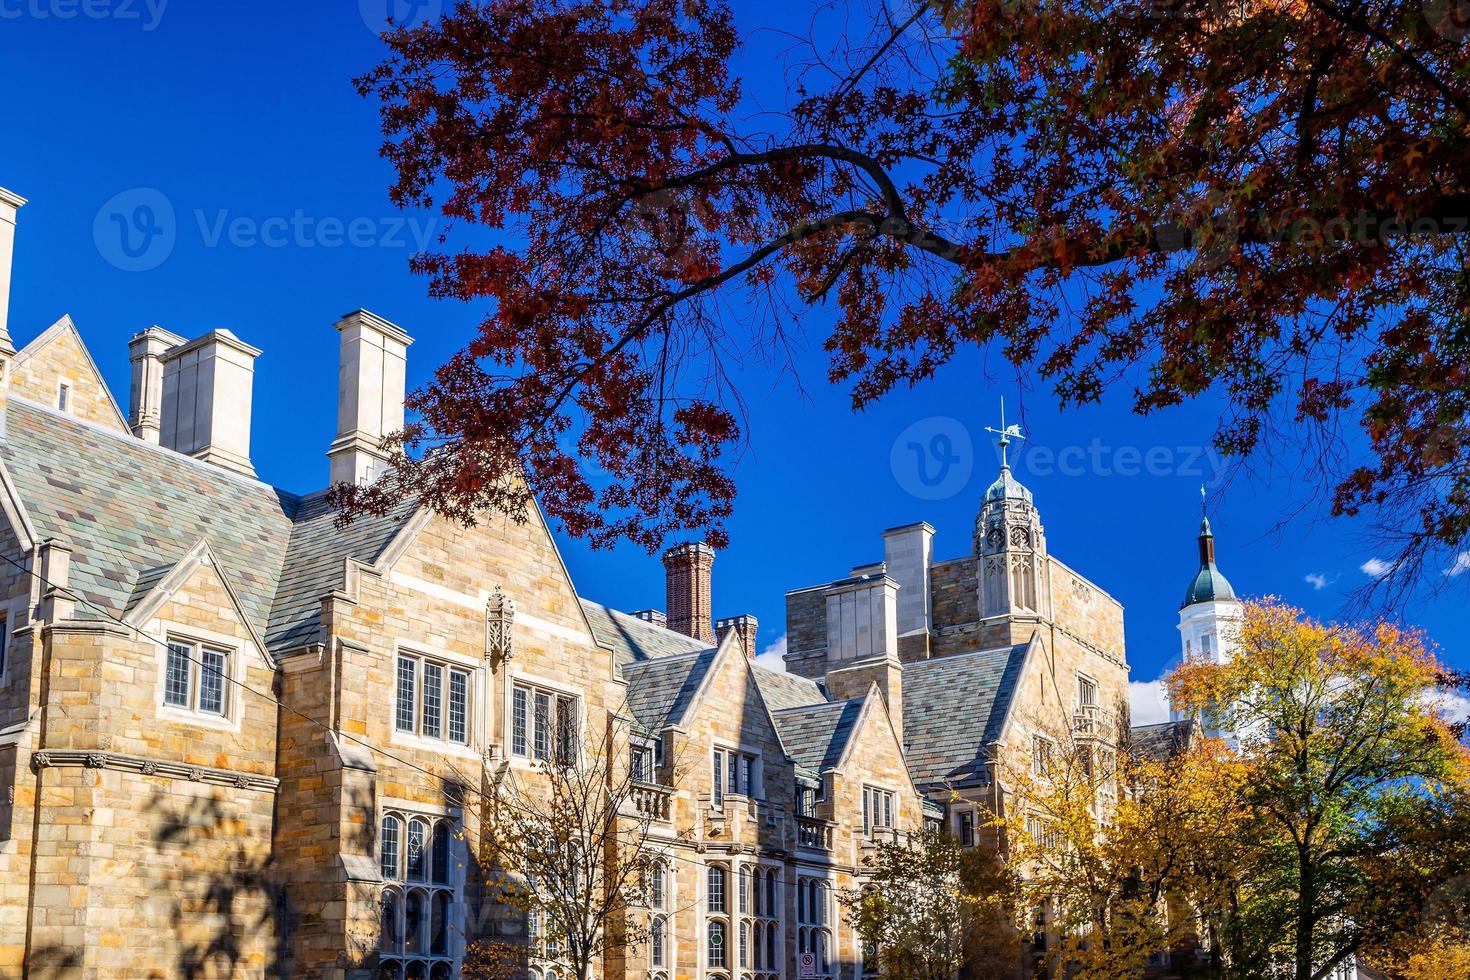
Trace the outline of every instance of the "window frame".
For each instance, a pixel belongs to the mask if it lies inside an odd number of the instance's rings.
[[[896,824],[896,794],[892,790],[872,784],[863,784],[862,791],[863,834],[870,836],[875,829],[892,830]]]
[[[159,718],[204,727],[239,730],[242,701],[237,692],[242,668],[243,649],[239,641],[195,630],[175,629],[166,624],[162,633],[157,655],[156,710]],[[183,704],[171,699],[172,663],[176,647],[182,649],[185,691]],[[217,678],[218,710],[201,708],[207,689],[206,675]],[[223,671],[207,667],[206,653],[223,657]]]
[[[510,708],[505,713],[504,745],[513,764],[529,767],[547,763],[576,765],[582,757],[582,737],[585,730],[585,701],[580,691],[526,675],[511,675],[506,684],[505,702]],[[543,704],[550,711],[543,724],[541,713]],[[562,715],[564,709],[569,712],[570,728]]]
[[[442,965],[456,977],[463,963],[462,920],[467,910],[462,859],[455,850],[463,818],[458,812],[429,810],[403,801],[385,800],[379,809],[377,822],[376,861],[382,881],[379,892],[379,937],[376,945],[381,963],[396,967],[402,977],[411,964],[419,964],[427,976]],[[420,826],[422,874],[411,874],[410,840],[413,827]],[[390,906],[396,937],[386,936],[383,929]],[[394,826],[393,867],[389,869],[388,826]],[[416,934],[409,935],[410,911],[417,909]],[[444,841],[443,874],[439,866],[439,842]]]
[[[425,652],[415,648],[401,647],[395,651],[392,666],[393,692],[390,728],[394,739],[454,750],[471,751],[474,734],[476,667],[443,655]],[[437,702],[435,734],[430,734],[426,725],[430,702],[430,672],[437,673],[437,690],[432,697]],[[462,714],[461,723],[463,740],[452,738],[453,720],[457,709]],[[456,678],[462,678],[463,702],[457,706],[452,696]],[[412,664],[411,690],[406,701],[404,664]],[[404,722],[410,718],[412,727],[404,728]]]

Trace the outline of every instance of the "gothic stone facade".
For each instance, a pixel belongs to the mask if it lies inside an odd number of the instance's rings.
[[[647,746],[637,804],[658,814],[653,834],[668,857],[658,943],[612,954],[599,972],[642,980],[796,980],[804,952],[828,980],[860,976],[864,952],[836,902],[880,841],[940,820],[965,833],[986,809],[1006,806],[1000,763],[1049,725],[1085,725],[1107,739],[1128,682],[1119,604],[1050,555],[1034,503],[1006,471],[985,496],[971,557],[936,561],[927,524],[886,532],[884,561],[789,597],[787,673],[757,665],[750,616],[709,623],[710,554],[684,545],[665,560],[680,633],[651,611],[630,616],[580,598],[538,512],[461,528],[411,504],[340,527],[322,492],[299,497],[258,482],[249,465],[249,388],[255,350],[223,330],[189,341],[153,327],[130,345],[135,389],[124,417],[70,320],[64,319],[17,352],[0,323],[0,555],[0,977],[444,977],[457,975],[469,942],[513,929],[485,898],[475,794],[489,792],[506,767],[529,768],[558,715],[595,732],[625,725]],[[366,479],[382,467],[380,436],[402,418],[403,331],[361,310],[341,320],[343,394],[331,472]],[[557,964],[535,961],[530,968],[550,980]]]

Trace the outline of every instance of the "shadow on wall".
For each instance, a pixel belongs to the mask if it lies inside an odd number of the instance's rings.
[[[177,958],[172,969],[159,969],[157,976],[183,977],[258,975],[277,977],[290,976],[289,941],[297,920],[284,886],[271,875],[271,839],[251,840],[249,823],[240,816],[243,800],[226,798],[226,789],[190,798],[156,789],[143,809],[154,829],[154,858],[157,872],[147,887],[166,893]]]

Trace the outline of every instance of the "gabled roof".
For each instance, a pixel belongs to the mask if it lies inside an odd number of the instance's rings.
[[[378,558],[419,509],[415,500],[407,499],[385,515],[359,515],[343,527],[336,526],[337,512],[327,505],[327,490],[301,497],[296,513],[282,570],[277,586],[265,638],[272,649],[287,650],[316,640],[320,628],[319,599],[327,593],[344,586],[346,558],[353,558],[370,564]]]
[[[613,651],[615,663],[621,667],[648,660],[711,649],[709,644],[642,620],[593,601],[581,599],[581,605],[597,642]]]
[[[826,703],[829,699],[825,688],[819,683],[800,676],[767,668],[759,664],[753,664],[753,671],[763,699],[771,712],[800,706]]]
[[[640,723],[655,729],[680,723],[709,675],[716,659],[717,648],[705,647],[693,652],[661,657],[624,665],[623,675],[627,683],[628,708]]]
[[[787,753],[798,763],[818,772],[838,765],[861,717],[866,698],[806,705],[772,712],[772,717]]]
[[[184,560],[204,542],[228,585],[234,589],[246,623],[272,652],[287,649],[316,638],[319,597],[344,585],[347,557],[374,562],[419,510],[411,501],[383,517],[361,517],[340,529],[322,491],[303,498],[121,433],[115,433],[12,395],[8,403],[6,437],[0,444],[0,461],[37,539],[60,538],[72,548],[70,588],[82,598],[75,615],[86,619],[129,615]]]
[[[61,318],[17,352],[11,364],[12,371],[22,369],[26,363],[54,342],[69,335],[81,353],[95,378],[111,409],[119,431],[128,432],[126,418],[107,385],[91,354],[69,314],[64,314]]]
[[[906,663],[903,680],[903,728],[908,766],[915,784],[922,787],[946,783],[960,785],[976,782],[984,772],[985,747],[1000,738],[1030,649],[1030,643]]]
[[[84,618],[122,615],[134,599],[140,577],[156,581],[161,567],[177,564],[202,539],[208,540],[223,572],[234,586],[251,627],[263,634],[285,554],[298,498],[255,481],[125,435],[105,430],[12,396],[8,401],[6,437],[0,455],[39,539],[59,538],[71,546],[70,588],[82,598],[75,615]]]

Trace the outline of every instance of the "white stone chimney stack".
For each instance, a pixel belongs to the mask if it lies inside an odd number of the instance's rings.
[[[400,327],[362,309],[344,315],[334,326],[340,335],[338,425],[336,437],[327,453],[330,463],[330,483],[370,484],[387,471],[389,454],[382,439],[404,428],[404,404],[406,385],[406,350],[414,342]]]
[[[0,188],[0,356],[10,357],[16,352],[9,330],[8,320],[14,252],[15,231],[18,211],[27,201],[6,189]]]
[[[154,325],[133,336],[128,345],[132,371],[130,394],[129,426],[135,437],[154,444],[160,443],[163,411],[164,369],[165,355],[173,348],[185,343],[186,339]]]
[[[250,459],[250,438],[254,359],[262,352],[238,339],[231,331],[221,329],[169,349],[159,355],[163,366],[160,443],[165,447],[252,477],[256,475]]]

